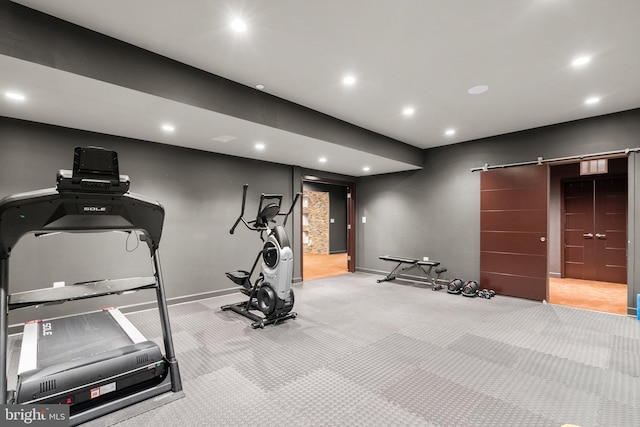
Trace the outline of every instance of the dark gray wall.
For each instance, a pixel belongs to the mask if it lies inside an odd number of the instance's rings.
[[[160,246],[161,259],[168,298],[175,302],[190,296],[210,296],[233,287],[223,272],[239,269],[248,269],[262,246],[258,233],[239,227],[234,235],[229,235],[229,229],[240,212],[243,183],[249,183],[246,214],[255,216],[260,193],[280,193],[284,195],[283,205],[288,206],[292,201],[293,167],[197,151],[5,118],[0,118],[0,197],[21,192],[54,187],[57,169],[72,169],[74,146],[97,145],[118,151],[121,173],[131,176],[131,191],[159,201],[166,209],[165,225]],[[28,235],[18,243],[10,259],[10,293],[50,286],[56,281],[74,282],[101,279],[152,275],[148,249],[143,244],[135,251],[136,240],[121,233],[99,233],[80,235],[59,235],[37,238]],[[48,307],[33,314],[33,308],[12,312],[10,323],[22,322],[35,316],[41,318],[93,310],[112,305],[122,306],[154,301],[155,294],[144,291],[124,297],[111,297]],[[299,220],[299,205],[296,214],[287,227],[291,233],[293,223]],[[299,259],[294,274],[300,280]]]
[[[384,254],[422,258],[426,256],[440,261],[449,269],[447,278],[460,277],[467,280],[479,278],[479,172],[470,172],[471,168],[488,164],[493,165],[536,160],[539,155],[547,159],[636,147],[640,146],[640,109],[520,132],[459,144],[426,150],[424,168],[418,171],[367,177],[358,180],[357,227],[357,251],[356,265],[360,271],[389,271],[392,266],[377,257]],[[629,280],[631,296],[640,292],[640,280],[634,274]],[[630,211],[630,223],[639,220],[640,211]],[[636,187],[630,186],[630,194],[636,194],[638,179],[636,174]],[[635,258],[630,258],[629,267],[640,262]],[[634,298],[630,298],[629,307],[635,307]],[[366,223],[362,223],[362,217],[366,217]],[[630,239],[632,246],[636,239]]]
[[[321,183],[305,182],[303,186],[305,190],[314,191],[325,192],[329,193],[330,210],[329,215],[334,222],[329,224],[329,231],[330,235],[329,250],[331,254],[347,252],[347,191],[346,187],[340,185],[326,184]]]

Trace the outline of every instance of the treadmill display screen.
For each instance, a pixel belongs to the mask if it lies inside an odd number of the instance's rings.
[[[75,151],[73,177],[97,175],[112,179],[118,180],[119,176],[118,159],[115,151],[111,151],[98,147],[76,147]]]

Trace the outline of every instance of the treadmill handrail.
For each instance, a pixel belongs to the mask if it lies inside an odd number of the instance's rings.
[[[101,231],[141,231],[144,235],[144,239],[152,251],[157,250],[161,237],[165,213],[162,205],[158,202],[146,197],[130,192],[122,194],[71,192],[60,192],[54,188],[11,195],[0,200],[0,259],[9,258],[12,249],[21,237],[29,233],[37,233],[70,232],[77,233]]]
[[[156,288],[157,284],[156,278],[152,276],[146,277],[136,277],[128,278],[103,280],[59,287],[53,287],[14,293],[8,296],[8,305],[10,310],[44,304],[58,303],[120,293],[127,291],[131,291]]]

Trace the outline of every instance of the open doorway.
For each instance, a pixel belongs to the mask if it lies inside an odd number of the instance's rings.
[[[354,253],[355,231],[351,226],[355,215],[353,183],[349,183],[314,179],[315,180],[303,180],[302,212],[302,246],[303,250],[302,267],[303,280],[310,280],[343,274],[355,271],[354,261],[355,257]]]
[[[548,294],[550,303],[618,314],[627,315],[627,198],[627,158],[615,158],[606,160],[607,168],[592,174],[586,174],[580,163],[576,163],[551,166],[550,173],[549,227],[549,277]]]

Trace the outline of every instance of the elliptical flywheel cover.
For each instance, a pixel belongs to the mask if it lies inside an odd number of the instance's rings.
[[[272,287],[268,284],[263,284],[258,291],[256,298],[258,306],[261,312],[266,316],[270,316],[274,311],[276,307],[276,296],[274,291]]]
[[[464,284],[463,280],[459,279],[455,279],[451,280],[447,287],[447,292],[451,294],[460,294],[464,285]]]

